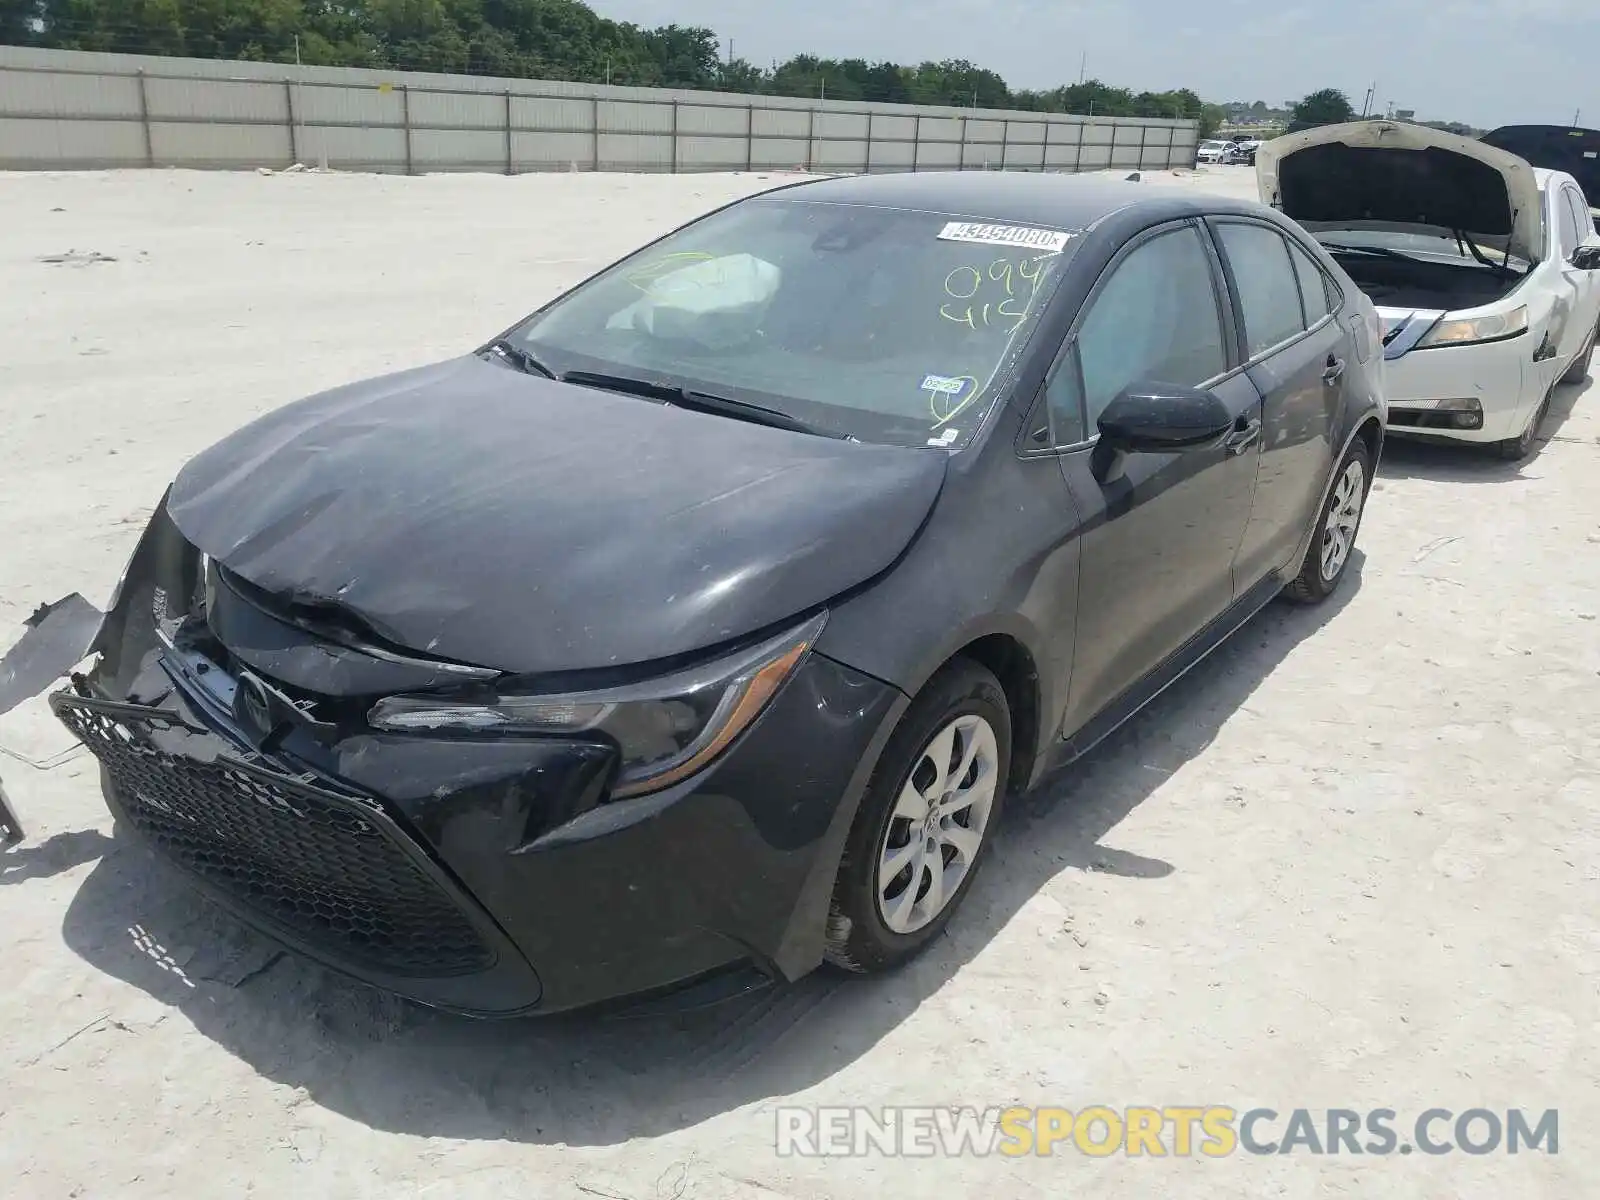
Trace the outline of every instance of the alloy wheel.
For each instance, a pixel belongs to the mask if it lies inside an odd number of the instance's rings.
[[[1363,465],[1358,459],[1350,462],[1336,484],[1323,530],[1320,567],[1323,580],[1330,583],[1338,577],[1346,562],[1353,546],[1365,496],[1365,477]]]
[[[922,749],[899,794],[880,849],[874,883],[881,917],[890,931],[902,935],[914,933],[935,919],[951,901],[976,862],[994,804],[1000,756],[994,730],[985,718],[971,713],[948,722]]]

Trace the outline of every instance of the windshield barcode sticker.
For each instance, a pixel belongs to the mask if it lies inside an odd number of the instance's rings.
[[[949,222],[938,235],[940,240],[1008,246],[1039,251],[1045,253],[1061,253],[1073,235],[1061,231],[1045,229],[969,222]]]
[[[947,377],[930,374],[924,377],[921,387],[925,390],[943,394],[958,395],[965,390],[968,380],[963,377]]]

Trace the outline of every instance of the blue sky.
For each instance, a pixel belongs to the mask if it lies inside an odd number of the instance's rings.
[[[1514,123],[1568,123],[1579,108],[1585,124],[1600,127],[1600,5],[1588,0],[1275,0],[834,0],[589,0],[604,16],[645,25],[705,25],[734,40],[735,55],[763,65],[799,53],[907,62],[962,57],[999,72],[1015,87],[1046,87],[1075,80],[1085,51],[1090,76],[1137,90],[1188,86],[1211,101],[1263,99],[1275,104],[1327,85],[1344,89],[1359,110],[1368,86],[1377,84],[1378,104],[1416,110],[1421,119],[1458,120],[1484,127]]]

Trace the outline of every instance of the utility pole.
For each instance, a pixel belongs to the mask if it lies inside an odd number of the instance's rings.
[[[1081,53],[1080,62],[1080,73],[1078,81],[1080,85],[1085,82],[1086,72],[1086,49]]]
[[[1367,91],[1361,115],[1365,119],[1370,113],[1372,103],[1375,95],[1376,83],[1374,82]]]
[[[1577,128],[1580,126],[1581,108],[1575,111],[1572,124],[1573,128]]]
[[[295,59],[297,67],[301,65],[301,60],[300,39],[298,34],[294,34],[295,54]]]

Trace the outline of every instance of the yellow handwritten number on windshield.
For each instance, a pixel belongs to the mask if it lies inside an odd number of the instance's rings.
[[[941,317],[974,330],[1003,325],[1008,334],[1015,331],[1025,317],[1029,304],[1037,293],[1045,256],[1035,256],[1020,260],[996,259],[983,270],[967,265],[950,271],[943,283],[946,298],[939,309]]]

